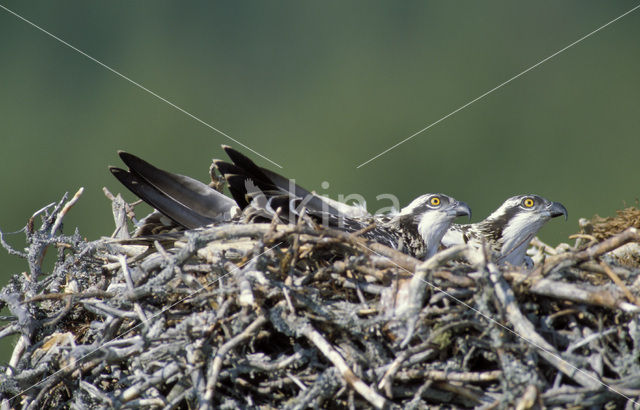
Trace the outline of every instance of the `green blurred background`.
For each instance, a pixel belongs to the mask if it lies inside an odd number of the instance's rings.
[[[370,211],[389,204],[374,201],[378,193],[394,193],[405,204],[421,193],[443,191],[469,203],[479,221],[510,195],[533,192],[563,203],[570,211],[570,221],[554,220],[540,232],[542,239],[555,245],[577,230],[577,218],[611,214],[638,197],[640,138],[640,9],[358,170],[360,164],[637,5],[631,1],[502,1],[476,2],[191,2],[144,1],[132,2],[34,2],[4,1],[0,3],[285,167],[280,171],[306,187],[331,196],[359,192],[368,199]],[[0,8],[0,188],[0,228],[15,247],[24,248],[24,234],[6,235],[22,228],[32,212],[83,186],[86,192],[64,221],[66,234],[77,228],[88,240],[111,234],[113,227],[110,204],[101,191],[103,186],[132,198],[107,171],[108,164],[121,165],[115,150],[126,149],[164,168],[206,180],[211,158],[223,156],[219,144],[236,144]],[[0,249],[0,286],[27,264]],[[10,341],[0,345],[0,361],[8,361]],[[263,166],[273,166],[252,154]],[[323,181],[331,183],[329,189],[320,188]]]

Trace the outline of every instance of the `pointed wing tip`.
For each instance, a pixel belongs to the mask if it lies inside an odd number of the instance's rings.
[[[123,173],[127,173],[129,172],[121,168],[114,166],[108,166],[109,171],[114,175]]]
[[[117,167],[113,166],[109,166],[109,170],[116,179],[135,194],[138,195],[137,192],[132,189],[131,185],[135,183],[135,178],[130,171]]]
[[[131,168],[130,162],[138,161],[141,159],[140,158],[132,154],[122,150],[118,150],[118,154],[121,159],[125,164]]]
[[[227,174],[233,174],[242,173],[241,169],[234,164],[227,162],[223,160],[214,160],[214,164],[216,168],[221,174],[225,175],[225,179]]]
[[[248,157],[232,147],[227,145],[222,145],[222,147],[225,152],[234,162],[235,164],[236,160],[239,160],[253,162]]]

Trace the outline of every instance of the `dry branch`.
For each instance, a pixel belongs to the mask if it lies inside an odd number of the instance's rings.
[[[441,252],[424,262],[352,234],[307,225],[235,224],[129,239],[125,224],[134,211],[118,197],[105,193],[112,199],[116,237],[87,242],[78,235],[61,235],[62,220],[80,194],[43,208],[27,223],[27,251],[11,253],[28,260],[30,272],[15,276],[0,292],[0,307],[7,307],[11,315],[0,318],[0,338],[20,336],[8,364],[0,367],[0,399],[4,408],[76,407],[209,408],[377,408],[474,407],[529,408],[552,406],[632,407],[640,394],[640,324],[638,320],[640,284],[640,256],[625,244],[640,242],[635,225],[618,218],[613,225],[627,229],[605,234],[601,225],[579,235],[584,247],[576,248],[563,244],[554,248],[536,239],[532,248],[545,259],[531,272],[496,265],[485,253],[463,246]],[[52,247],[59,253],[54,267],[48,272],[41,266],[42,254]],[[36,230],[36,215],[43,220]]]

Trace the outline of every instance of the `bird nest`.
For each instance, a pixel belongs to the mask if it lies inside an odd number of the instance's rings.
[[[574,246],[562,244],[554,248],[536,240],[529,252],[537,263],[532,271],[494,265],[484,251],[462,246],[446,249],[424,262],[351,234],[305,225],[231,224],[146,238],[123,238],[127,206],[117,197],[113,203],[121,239],[107,238],[88,242],[77,233],[68,237],[59,233],[62,219],[79,195],[42,211],[40,229],[31,219],[26,227],[28,248],[25,253],[14,251],[27,259],[30,271],[13,277],[0,293],[0,306],[9,308],[0,337],[19,336],[8,365],[0,366],[0,399],[4,408],[92,407],[145,408],[424,408],[429,407],[540,408],[546,406],[636,408],[640,390],[640,300],[640,239],[637,208],[623,211],[612,224],[604,220],[583,221]],[[47,249],[58,251],[54,266],[48,271],[41,262]]]

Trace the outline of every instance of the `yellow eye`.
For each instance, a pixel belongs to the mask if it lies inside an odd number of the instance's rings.
[[[430,201],[429,200],[431,206],[439,206],[441,202],[440,198],[435,196],[431,198]]]
[[[522,203],[523,203],[524,207],[529,208],[533,207],[534,205],[534,200],[531,198],[525,198]]]

